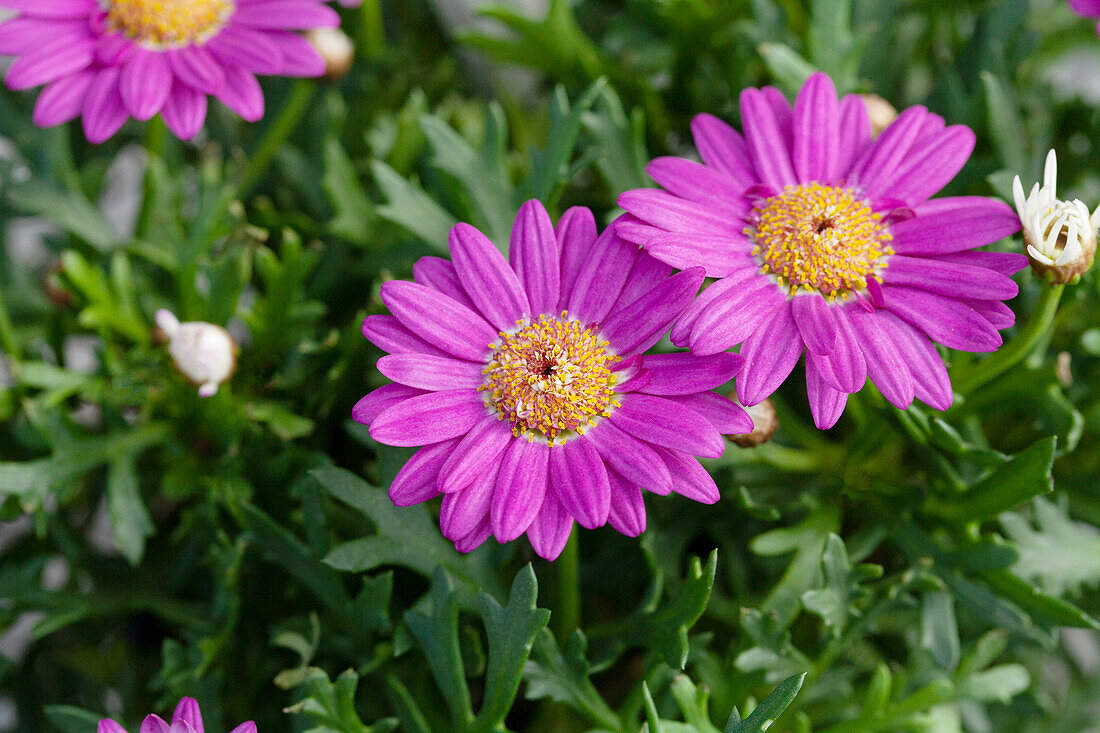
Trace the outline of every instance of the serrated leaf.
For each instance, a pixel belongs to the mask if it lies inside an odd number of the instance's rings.
[[[658,652],[673,669],[684,669],[689,651],[688,632],[705,610],[713,584],[717,563],[717,549],[710,554],[705,569],[697,557],[692,557],[684,580],[672,602],[661,608],[644,607],[620,623],[600,630],[593,630],[591,635],[594,642],[598,639],[601,648],[597,659],[615,658],[625,649],[636,646],[648,648]]]
[[[327,227],[334,234],[357,244],[363,245],[368,243],[369,222],[374,217],[374,208],[358,179],[352,161],[338,140],[331,137],[325,140],[323,155],[324,174],[320,180],[336,215],[329,221]]]
[[[981,521],[993,518],[1003,512],[1014,508],[1040,494],[1051,491],[1053,487],[1051,472],[1055,452],[1056,438],[1051,436],[1039,440],[1010,459],[960,495],[947,498],[933,497],[924,505],[927,510],[946,519],[961,521]]]
[[[431,592],[431,615],[414,610],[405,614],[405,622],[421,647],[437,684],[450,711],[455,730],[463,730],[474,718],[470,694],[466,682],[458,635],[458,618],[459,608],[453,584],[445,570],[437,568],[433,576]]]
[[[582,631],[577,630],[567,640],[564,652],[560,650],[552,633],[547,629],[542,629],[536,639],[532,657],[525,666],[524,677],[527,683],[526,698],[533,700],[547,698],[566,704],[596,724],[613,731],[620,727],[618,716],[610,709],[589,678],[590,666],[585,654],[587,641]]]
[[[743,720],[736,722],[731,719],[723,733],[763,733],[787,708],[795,698],[800,690],[806,675],[804,673],[789,677],[777,686],[773,692],[766,698]]]
[[[377,184],[388,202],[377,208],[377,215],[403,228],[440,253],[449,254],[448,235],[450,230],[458,221],[421,188],[403,177],[384,162],[377,160],[371,162],[371,170]]]
[[[519,687],[522,672],[537,634],[549,621],[550,611],[536,607],[538,583],[532,565],[527,565],[517,575],[512,585],[507,605],[502,607],[493,597],[484,592],[479,595],[479,607],[485,626],[489,649],[485,685],[484,701],[474,721],[469,728],[470,733],[489,733],[501,725],[511,708]]]
[[[156,531],[141,498],[134,456],[128,454],[111,462],[108,467],[107,480],[107,505],[112,527],[115,545],[125,558],[133,565],[139,564],[144,554],[145,540]]]
[[[1096,586],[1100,581],[1100,533],[1089,524],[1071,521],[1066,510],[1055,503],[1039,497],[1032,502],[1034,526],[1015,513],[1004,513],[999,520],[1005,532],[1016,546],[1018,558],[1012,569],[1015,574],[1026,580],[1036,583],[1046,592],[1059,597],[1067,593],[1078,594],[1083,586]]]
[[[7,189],[7,197],[14,207],[26,213],[40,215],[104,253],[119,246],[119,238],[103,215],[83,194],[71,191],[59,191],[39,181],[31,180],[26,183]]]

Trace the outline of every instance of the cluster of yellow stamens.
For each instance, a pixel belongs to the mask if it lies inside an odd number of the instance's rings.
[[[873,211],[867,202],[857,198],[847,189],[813,183],[786,187],[782,193],[764,200],[755,208],[745,231],[757,243],[752,252],[761,258],[763,272],[774,274],[781,286],[789,287],[792,294],[801,287],[833,298],[864,287],[868,276],[876,277],[893,251],[888,245],[892,238],[879,213]]]
[[[551,443],[572,433],[580,434],[600,416],[607,416],[611,409],[619,406],[613,391],[616,376],[609,367],[621,358],[608,350],[609,345],[581,323],[568,319],[566,311],[558,318],[543,315],[533,323],[519,322],[517,331],[500,333],[501,341],[492,346],[494,353],[483,371],[486,382],[478,389],[485,393],[486,404],[497,411],[499,419],[510,421],[514,436],[527,435],[530,440],[541,436]]]
[[[107,15],[108,27],[143,45],[159,48],[175,48],[203,43],[218,32],[235,9],[233,0],[110,0]]]

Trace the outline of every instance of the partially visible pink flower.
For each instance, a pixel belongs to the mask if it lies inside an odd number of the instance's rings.
[[[296,31],[339,26],[339,15],[322,0],[49,0],[0,0],[0,6],[16,10],[17,16],[0,25],[0,54],[17,56],[5,77],[8,87],[18,90],[45,85],[35,105],[34,123],[45,128],[81,117],[88,140],[99,144],[114,135],[130,117],[145,121],[160,113],[170,130],[181,139],[190,139],[203,127],[210,95],[250,122],[264,115],[264,99],[256,74],[314,78],[325,73],[325,63],[314,47]]]
[[[142,723],[140,729],[140,733],[205,733],[200,710],[197,701],[190,697],[183,697],[178,704],[169,724],[155,714],[148,715]],[[112,719],[106,718],[100,720],[98,724],[97,733],[126,733],[125,729]],[[257,725],[252,721],[246,721],[233,729],[230,733],[257,733]]]
[[[1019,289],[1010,276],[1027,265],[1022,255],[978,249],[1020,230],[1020,220],[1005,202],[978,196],[931,198],[961,170],[974,147],[975,134],[963,125],[945,126],[944,119],[920,106],[908,108],[874,140],[865,102],[855,94],[839,99],[831,79],[817,72],[804,84],[793,107],[776,88],[745,89],[739,97],[743,134],[711,115],[696,116],[691,128],[703,163],[677,158],[658,158],[646,170],[665,190],[641,189],[622,193],[618,202],[628,213],[616,228],[620,237],[638,244],[657,259],[678,268],[704,267],[715,282],[699,295],[671,330],[671,341],[699,355],[717,354],[739,345],[745,368],[736,381],[739,400],[745,407],[760,403],[782,384],[804,355],[809,405],[818,428],[832,427],[843,412],[849,395],[871,380],[892,404],[904,410],[916,398],[937,409],[950,407],[954,395],[945,365],[933,342],[961,351],[990,352],[1002,346],[999,331],[1014,324],[1014,312],[1003,302],[1016,296]]]
[[[1085,17],[1096,18],[1100,19],[1100,0],[1069,0],[1070,6],[1076,13]],[[1100,34],[1100,21],[1098,21],[1097,30]]]
[[[425,256],[413,268],[415,282],[388,281],[380,293],[392,315],[371,315],[363,322],[363,335],[389,354],[378,361],[378,370],[394,381],[358,401],[352,413],[379,443],[420,447],[394,479],[388,493],[394,504],[407,507],[442,495],[441,530],[464,553],[494,537],[508,542],[526,533],[536,554],[552,561],[561,553],[575,522],[590,529],[607,523],[627,536],[638,536],[647,526],[643,490],[663,495],[674,492],[708,505],[719,500],[718,487],[695,456],[718,457],[724,450],[723,434],[750,432],[753,423],[739,406],[711,390],[730,381],[742,366],[739,355],[643,354],[660,341],[694,296],[703,280],[702,267],[677,273],[608,230],[598,237],[593,213],[581,206],[568,210],[555,228],[539,201],[523,204],[514,223],[508,259],[474,227],[458,223],[450,234],[451,261]]]

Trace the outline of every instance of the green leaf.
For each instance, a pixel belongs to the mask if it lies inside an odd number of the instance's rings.
[[[686,721],[696,733],[719,733],[718,729],[713,726],[708,715],[708,695],[706,687],[697,687],[686,675],[680,674],[673,680],[670,690],[679,707]]]
[[[8,188],[7,195],[12,205],[23,212],[43,216],[59,227],[104,253],[119,246],[119,239],[110,224],[95,206],[81,193],[74,191],[59,191],[35,179],[20,185]]]
[[[384,491],[370,485],[357,476],[343,469],[328,467],[313,471],[311,475],[333,496],[369,517],[377,529],[376,533],[335,547],[324,559],[325,564],[342,571],[363,572],[384,565],[397,565],[411,569],[430,578],[438,566],[444,566],[455,580],[461,581],[459,595],[462,606],[474,606],[475,590],[480,588],[496,593],[501,587],[491,571],[474,555],[459,555],[448,541],[442,537],[426,506],[395,507]]]
[[[817,70],[813,65],[795,51],[785,44],[777,42],[767,42],[759,45],[757,49],[769,70],[779,86],[789,94],[797,94],[809,76]]]
[[[498,104],[493,103],[488,107],[481,150],[475,150],[467,140],[443,120],[434,115],[426,115],[419,120],[432,152],[432,165],[450,176],[460,184],[473,203],[472,220],[502,251],[506,251],[515,211],[512,185],[505,158],[507,126],[503,111]]]
[[[942,669],[954,669],[959,662],[960,652],[959,632],[954,611],[954,599],[951,593],[947,591],[925,593],[923,600],[921,620],[921,646],[929,650],[933,659]]]
[[[439,252],[449,254],[448,237],[450,229],[457,223],[457,219],[440,206],[423,189],[407,180],[384,162],[377,160],[371,162],[371,170],[377,184],[388,201],[377,209],[378,216],[405,229]]]
[[[810,57],[817,68],[829,75],[837,87],[840,94],[845,94],[855,86],[860,54],[854,53],[856,43],[852,29],[852,13],[851,0],[812,0],[807,44]]]
[[[702,615],[709,600],[717,565],[717,550],[713,550],[704,569],[697,557],[692,557],[684,580],[672,602],[661,608],[657,607],[662,582],[659,575],[650,590],[649,599],[639,610],[621,622],[601,629],[595,629],[590,633],[594,642],[598,639],[600,647],[597,659],[614,659],[626,648],[639,646],[655,650],[674,669],[684,669],[689,651],[688,631]]]
[[[734,722],[732,715],[723,733],[763,733],[787,708],[795,698],[802,686],[805,677],[804,673],[789,677],[777,686],[773,692],[766,698],[743,720]]]
[[[984,701],[995,701],[1007,704],[1012,698],[1026,690],[1030,686],[1031,680],[1028,670],[1020,664],[1006,664],[987,669],[968,676],[959,687],[959,696]]]
[[[645,119],[640,109],[635,110],[628,116],[619,97],[611,86],[601,88],[592,110],[582,116],[586,132],[593,138],[592,150],[587,155],[594,157],[596,166],[612,193],[616,195],[631,189],[653,186],[653,182],[646,172],[649,156],[645,141]]]
[[[352,162],[343,147],[337,139],[331,137],[325,140],[323,156],[324,174],[321,180],[322,185],[335,212],[335,216],[329,221],[327,227],[334,234],[357,244],[364,245],[369,242],[370,221],[374,218],[374,208],[360,183]]]
[[[45,707],[43,711],[52,724],[65,733],[92,733],[97,730],[98,721],[106,716],[99,715],[78,707],[66,705],[51,705]]]
[[[528,564],[517,574],[511,589],[507,605],[503,607],[490,595],[484,592],[479,595],[479,606],[488,639],[488,656],[484,702],[476,718],[468,730],[472,733],[489,733],[501,725],[511,708],[519,686],[523,669],[532,648],[536,634],[549,622],[549,610],[537,608],[537,581],[532,567]]]
[[[566,182],[570,174],[569,163],[573,155],[581,128],[582,118],[591,107],[607,83],[603,80],[596,80],[571,107],[565,88],[559,85],[555,87],[550,106],[550,128],[547,148],[543,151],[534,150],[530,152],[532,169],[517,191],[518,203],[531,199],[537,199],[545,203],[550,201],[557,189]]]
[[[656,707],[647,683],[643,680],[642,685],[646,718],[646,733],[662,733],[663,729]]]
[[[1051,472],[1055,452],[1056,438],[1051,436],[1037,441],[1026,449],[1016,454],[986,477],[960,495],[947,498],[936,496],[930,498],[925,505],[925,510],[947,519],[959,521],[981,521],[990,519],[1005,511],[1014,508],[1040,494],[1051,491],[1053,487]]]
[[[285,441],[290,441],[310,434],[314,428],[314,421],[293,413],[282,404],[275,402],[250,402],[245,407],[245,411],[250,420],[266,424],[276,436]]]
[[[1076,606],[1046,594],[1006,569],[982,572],[980,576],[996,594],[1018,606],[1038,624],[1049,627],[1062,626],[1089,628],[1100,630],[1100,622]]]
[[[1028,169],[1028,159],[1025,143],[1027,139],[1011,87],[989,71],[984,69],[979,73],[985,92],[990,136],[1008,170],[1024,174]]]
[[[107,506],[112,525],[115,545],[125,558],[133,565],[138,565],[144,554],[145,540],[154,533],[155,529],[140,495],[140,489],[133,454],[127,454],[109,463],[107,478]]]
[[[532,658],[527,664],[524,674],[527,684],[526,697],[533,700],[547,698],[566,704],[589,719],[592,723],[614,731],[620,727],[619,718],[608,706],[589,678],[590,666],[585,654],[587,641],[582,631],[577,630],[567,640],[564,653],[560,650],[552,633],[547,629],[542,629],[536,639]]]
[[[833,631],[834,636],[840,636],[848,621],[851,596],[851,566],[846,548],[840,537],[831,533],[828,536],[822,558],[825,581],[825,588],[806,591],[802,596],[802,601],[806,609],[820,616],[825,624]]]
[[[444,569],[438,567],[434,574],[431,588],[432,610],[430,615],[417,611],[410,611],[405,616],[405,622],[423,650],[435,680],[451,713],[452,722],[455,730],[463,730],[474,718],[469,690],[466,682],[458,635],[458,617],[459,609],[453,583]]]
[[[1000,523],[1018,551],[1018,559],[1012,567],[1013,572],[1021,578],[1038,584],[1043,591],[1055,596],[1061,596],[1067,593],[1078,594],[1083,586],[1093,587],[1100,583],[1100,533],[1090,525],[1072,521],[1064,507],[1042,498],[1037,498],[1032,503],[1035,527],[1018,514],[1009,512],[1000,516]]]
[[[793,551],[795,555],[780,581],[774,587],[760,608],[763,613],[774,614],[783,628],[788,627],[802,610],[802,596],[805,591],[820,586],[821,562],[828,535],[839,530],[839,520],[835,507],[829,506],[812,513],[796,526],[771,530],[755,537],[750,544],[750,549],[758,555],[769,556],[782,555]]]

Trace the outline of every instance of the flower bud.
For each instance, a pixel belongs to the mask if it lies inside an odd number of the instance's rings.
[[[770,441],[777,429],[779,423],[777,413],[770,399],[766,399],[757,405],[744,408],[752,420],[754,428],[752,432],[748,433],[728,436],[738,446],[748,448],[756,447]],[[736,401],[736,392],[729,394],[730,399]]]
[[[872,127],[872,137],[876,137],[899,117],[897,111],[886,99],[874,94],[860,94],[868,113]]]
[[[231,377],[236,367],[237,344],[224,328],[205,322],[180,322],[176,316],[168,310],[160,309],[155,314],[156,323],[168,338],[167,349],[177,368],[185,378],[199,386],[199,397],[209,397],[215,394],[220,386]]]
[[[1100,224],[1100,208],[1091,214],[1081,200],[1063,201],[1056,198],[1057,164],[1055,150],[1050,150],[1046,160],[1043,185],[1035,183],[1026,199],[1020,177],[1016,176],[1013,182],[1013,192],[1016,209],[1020,217],[1028,256],[1034,273],[1040,278],[1062,284],[1075,282],[1092,266],[1097,246],[1097,229]]]
[[[306,31],[304,35],[309,42],[323,59],[326,65],[325,78],[332,79],[337,79],[345,75],[351,67],[354,59],[354,45],[351,39],[339,28],[317,28]]]

